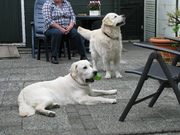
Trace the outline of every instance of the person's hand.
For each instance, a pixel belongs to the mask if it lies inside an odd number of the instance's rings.
[[[67,27],[66,28],[67,32],[64,34],[68,34],[74,26],[74,23],[69,23],[71,24]]]
[[[70,26],[69,26],[65,29],[68,31],[69,31],[74,27]]]
[[[67,34],[70,32],[66,29],[62,28],[63,29],[60,29],[62,33],[66,35]]]
[[[71,31],[72,27],[71,26],[67,26],[69,27],[66,27],[65,31],[66,29],[66,32],[64,34],[66,35],[67,34]]]

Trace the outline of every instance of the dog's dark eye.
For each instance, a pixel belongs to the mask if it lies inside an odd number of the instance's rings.
[[[115,19],[117,16],[114,16]]]
[[[87,69],[86,65],[84,68],[83,66],[83,69]]]

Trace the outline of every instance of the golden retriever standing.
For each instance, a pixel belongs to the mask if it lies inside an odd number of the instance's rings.
[[[102,24],[100,29],[94,30],[88,30],[81,27],[78,27],[78,32],[86,39],[90,41],[90,50],[94,69],[97,70],[97,62],[99,57],[101,58],[104,65],[104,70],[106,71],[106,75],[105,78],[111,78],[111,73],[110,68],[111,60],[114,64],[114,67],[116,78],[121,78],[122,76],[119,71],[122,48],[122,39],[120,27],[121,26],[125,24],[125,16],[123,15],[118,15],[114,13],[108,13],[104,18],[102,21]]]
[[[97,73],[97,71],[93,69],[89,61],[85,60],[80,60],[82,61],[75,62],[71,65],[70,72],[71,73],[63,77],[58,77],[57,79],[49,81],[38,82],[30,85],[24,88],[20,93],[18,97],[19,113],[20,116],[23,117],[34,115],[36,111],[37,112],[44,115],[51,117],[55,117],[55,112],[53,111],[47,110],[47,108],[55,108],[60,107],[60,105],[74,104],[78,104],[93,105],[100,103],[109,103],[113,104],[116,103],[116,99],[111,99],[100,97],[98,96],[101,95],[107,95],[116,94],[118,90],[96,90],[91,88],[90,83],[94,82],[93,76],[94,77]],[[99,97],[94,97],[97,96]]]

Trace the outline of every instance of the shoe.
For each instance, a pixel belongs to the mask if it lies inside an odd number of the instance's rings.
[[[57,57],[53,56],[51,58],[51,63],[56,64],[58,64],[59,63],[57,59]]]
[[[81,55],[80,60],[88,60],[89,61],[87,57],[85,56],[87,55]]]

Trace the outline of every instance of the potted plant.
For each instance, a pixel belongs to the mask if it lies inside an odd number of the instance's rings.
[[[155,38],[151,38],[150,41],[150,43],[151,41],[153,45],[156,46],[169,49],[173,50],[177,50],[179,46],[179,43],[174,41],[168,40],[170,39],[166,39],[163,37],[153,37]],[[167,12],[168,20],[167,19],[168,23],[168,26],[174,27],[172,29],[174,33],[175,33],[177,38],[178,38],[177,35],[178,35],[180,20],[180,10],[177,10],[176,8],[175,12],[171,13]],[[171,62],[171,61],[174,56],[174,54],[167,53],[165,52],[160,52],[159,50],[159,52],[162,56],[166,62]]]
[[[89,10],[89,14],[90,16],[94,16],[101,15],[101,5],[100,0],[96,0],[94,1],[90,1],[90,2],[87,6],[87,7]]]

